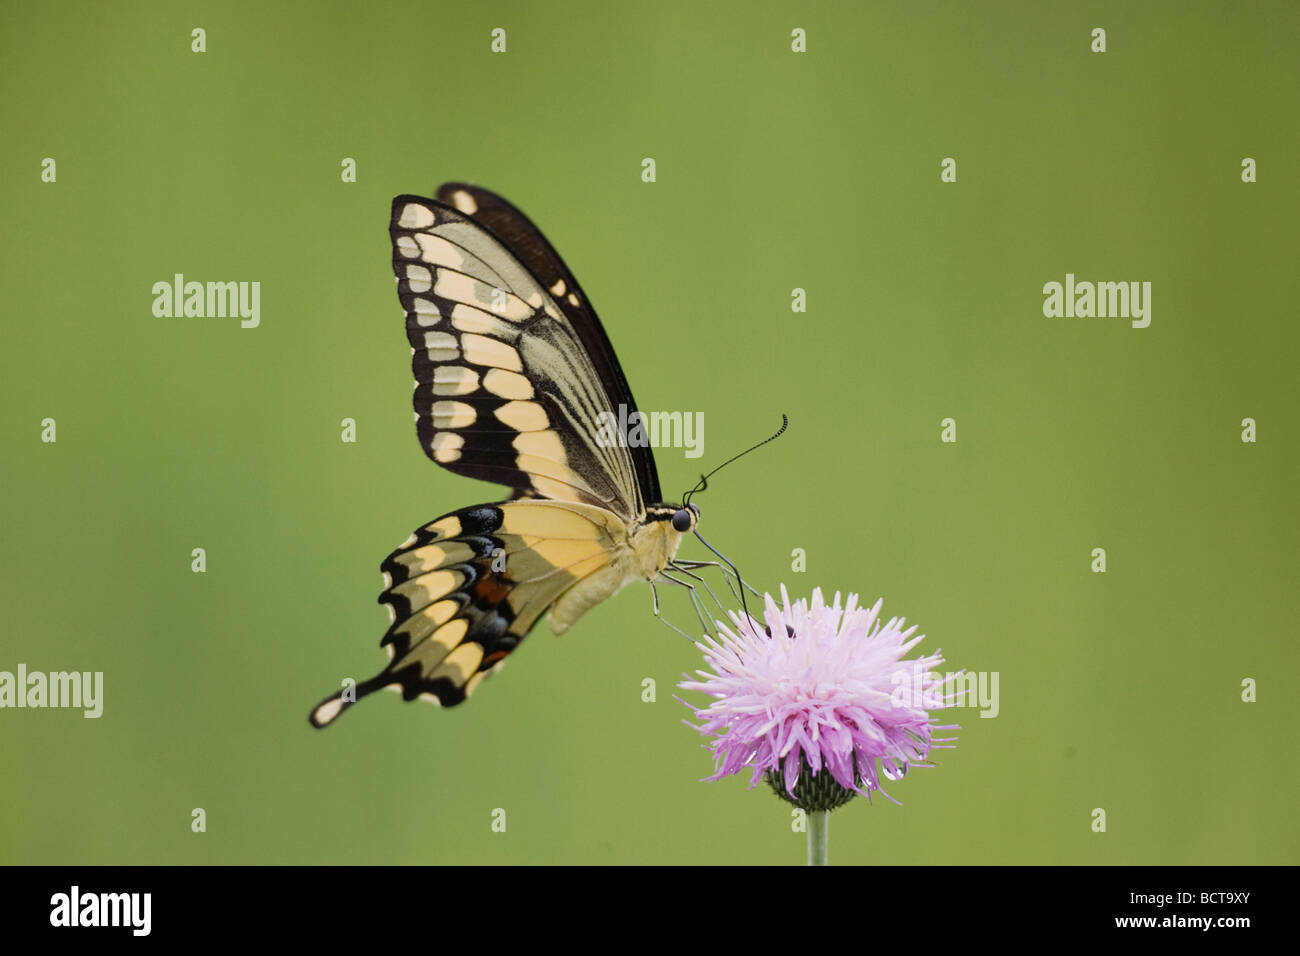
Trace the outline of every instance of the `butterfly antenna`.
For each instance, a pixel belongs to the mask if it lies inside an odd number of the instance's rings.
[[[788,417],[782,412],[782,425],[776,433],[726,460],[706,474],[702,475],[696,486],[685,494],[683,498],[683,507],[687,506],[692,495],[703,492],[707,487],[707,479],[728,465],[764,445],[773,441],[782,435],[788,426]]]
[[[702,475],[697,485],[683,496],[683,507],[687,506],[692,495],[702,492],[707,488],[708,478],[740,458],[780,437],[788,427],[788,416],[782,413],[782,425],[774,434],[726,460],[706,474]],[[740,585],[738,589],[743,610],[747,619],[750,617],[745,596],[746,583],[734,563],[703,538],[696,529],[693,534],[732,571]]]

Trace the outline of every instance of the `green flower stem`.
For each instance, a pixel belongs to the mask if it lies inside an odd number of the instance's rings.
[[[808,847],[807,865],[812,866],[824,866],[828,864],[829,810],[816,810],[808,812],[807,825]]]

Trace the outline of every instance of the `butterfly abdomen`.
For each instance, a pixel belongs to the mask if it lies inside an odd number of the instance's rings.
[[[632,579],[622,566],[610,565],[574,585],[555,603],[550,612],[549,621],[553,634],[562,634],[575,624],[580,617],[597,604],[611,597]]]
[[[549,616],[553,633],[561,634],[574,624],[584,613],[597,604],[610,598],[629,582],[636,580],[653,581],[675,556],[682,536],[667,521],[657,520],[643,523],[627,531],[612,553],[609,566],[576,584],[557,601]]]

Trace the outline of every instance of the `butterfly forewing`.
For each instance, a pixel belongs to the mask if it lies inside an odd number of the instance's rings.
[[[406,313],[416,384],[414,400],[421,446],[436,462],[458,473],[495,482],[548,499],[578,501],[603,507],[630,519],[642,513],[645,504],[631,448],[601,438],[601,413],[617,412],[617,401],[605,386],[577,329],[549,292],[492,233],[449,205],[405,195],[394,200],[391,229],[399,294]]]
[[[625,376],[609,339],[584,291],[551,244],[524,213],[495,193],[466,183],[452,182],[441,185],[436,194],[438,200],[457,209],[485,228],[507,246],[547,291],[579,336],[594,374],[603,384],[613,403],[622,403],[630,413],[637,408]],[[633,447],[630,452],[644,503],[649,504],[661,501],[660,489],[653,455],[647,447]]]

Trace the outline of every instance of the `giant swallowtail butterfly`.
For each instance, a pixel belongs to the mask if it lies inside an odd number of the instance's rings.
[[[393,201],[390,224],[394,269],[413,357],[417,430],[421,447],[436,463],[456,473],[506,485],[513,498],[452,511],[424,525],[382,563],[386,586],[379,599],[389,609],[392,623],[382,640],[391,660],[379,675],[331,695],[310,713],[312,725],[325,727],[354,702],[383,687],[400,689],[405,700],[424,697],[445,706],[460,704],[519,645],[545,612],[555,633],[567,631],[585,612],[636,578],[654,582],[674,561],[682,536],[696,529],[699,508],[662,502],[653,453],[643,442],[628,441],[636,405],[609,340],[579,284],[552,247],[528,218],[498,195],[467,184],[447,183],[433,200],[404,194]],[[601,440],[599,415],[627,407],[622,441]],[[682,572],[705,561],[672,566]]]

